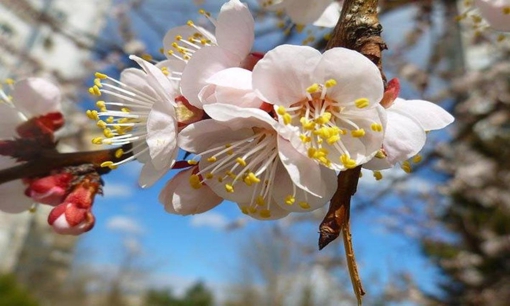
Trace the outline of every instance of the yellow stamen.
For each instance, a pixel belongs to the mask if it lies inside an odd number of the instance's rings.
[[[355,100],[355,102],[354,102],[356,107],[359,108],[365,108],[369,106],[369,100],[366,98],[362,98]]]
[[[382,173],[379,171],[373,171],[373,175],[376,180],[378,181],[382,179],[383,177]]]

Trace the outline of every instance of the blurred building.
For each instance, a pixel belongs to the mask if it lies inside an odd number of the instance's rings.
[[[91,74],[84,63],[91,58],[97,38],[106,22],[111,4],[109,0],[70,1],[66,0],[0,0],[0,80],[11,78],[17,79],[28,76],[46,76],[65,86],[66,91],[77,90],[83,83],[83,79]],[[35,285],[43,290],[55,290],[51,287],[64,280],[71,264],[76,241],[74,237],[54,235],[46,220],[51,207],[40,206],[35,213],[26,212],[18,215],[11,215],[0,212],[0,273],[15,273],[20,280],[28,286]],[[73,111],[66,111],[66,116]]]

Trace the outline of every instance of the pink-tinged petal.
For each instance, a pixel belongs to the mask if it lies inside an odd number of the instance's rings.
[[[206,80],[207,83],[223,87],[227,87],[235,89],[244,90],[252,90],[252,72],[248,70],[236,67],[233,67],[219,71]]]
[[[303,46],[282,45],[268,52],[255,66],[253,70],[253,88],[262,100],[271,104],[280,105],[287,107],[299,101],[303,100],[306,96],[306,89],[312,84],[311,73],[315,68],[321,57],[321,53],[317,50],[311,47]]]
[[[165,168],[157,170],[150,160],[143,165],[138,181],[139,186],[143,188],[146,188],[151,186],[167,173],[170,170]]]
[[[180,147],[188,152],[197,153],[203,152],[213,147],[220,146],[224,144],[238,140],[244,139],[254,134],[253,130],[251,128],[246,128],[234,131],[229,125],[219,123],[211,119],[197,122],[189,125],[180,132],[178,136],[178,142]]]
[[[207,80],[216,73],[224,69],[239,66],[242,59],[230,51],[217,47],[209,47],[196,51],[184,69],[181,80],[181,90],[183,95],[187,98],[191,105],[202,109],[202,104],[199,99],[198,96],[203,87],[207,85]]]
[[[159,195],[159,201],[165,206],[165,210],[170,213],[182,215],[199,214],[207,211],[215,207],[223,201],[223,199],[214,193],[209,187],[205,185],[198,189],[195,189],[190,186],[189,179],[194,169],[192,168],[187,170],[179,172],[169,181],[167,183]]]
[[[386,129],[385,138],[383,144],[383,148],[387,155],[387,162],[394,165],[398,162],[402,162],[415,155],[423,148],[426,140],[426,134],[424,130],[414,118],[392,111],[389,108],[387,113],[388,117],[388,123]]]
[[[409,116],[418,121],[424,131],[442,129],[454,121],[454,117],[438,105],[424,100],[406,100],[399,98],[397,98],[392,106],[387,111],[397,112],[403,115]]]
[[[0,121],[0,139],[9,139],[13,138],[16,134],[16,127],[24,121],[17,110],[10,104],[1,102],[0,105],[0,113],[2,117]]]
[[[175,105],[174,97],[175,97],[179,94],[175,90],[175,85],[165,76],[161,70],[152,64],[136,56],[132,55],[131,54],[130,58],[138,63],[147,74],[147,79],[149,83],[158,96],[157,99],[161,99],[166,101],[171,104]]]
[[[290,142],[278,136],[278,147],[280,159],[292,181],[296,186],[317,197],[321,198],[328,195],[332,187],[335,191],[336,177],[335,171],[323,167],[307,156],[302,154],[295,149],[293,147]],[[275,180],[280,184],[279,180]]]
[[[177,144],[177,122],[175,118],[175,111],[172,105],[163,101],[157,100],[153,106],[148,116],[147,123],[147,136],[146,140],[149,150],[153,165],[158,169],[170,168],[173,164],[178,151]]]
[[[295,0],[291,0],[288,5],[285,5],[285,12],[287,13],[294,23],[303,25],[310,24],[317,20],[323,13],[333,0],[317,0],[311,1]]]
[[[371,170],[382,170],[391,168],[395,165],[389,163],[387,159],[388,158],[379,158],[375,157],[368,161],[367,163],[363,164],[363,168]]]
[[[272,199],[269,207],[270,215],[269,217],[261,215],[262,209],[267,209],[266,207],[260,208],[262,207],[257,207],[249,211],[250,203],[253,208],[255,206],[249,202],[242,203],[238,203],[239,208],[243,211],[245,211],[247,215],[255,219],[264,221],[265,220],[275,220],[280,219],[288,215],[291,211],[284,210]]]
[[[355,51],[339,47],[328,50],[324,53],[313,74],[314,82],[322,84],[331,79],[335,80],[337,84],[327,90],[327,96],[332,99],[345,106],[354,105],[354,101],[360,98],[365,98],[369,100],[370,105],[377,105],[383,97],[384,89],[383,81],[379,70],[376,65],[363,55]]]
[[[204,109],[211,118],[217,121],[223,122],[233,130],[239,130],[237,129],[257,127],[269,129],[276,129],[279,125],[267,112],[254,108],[246,108],[228,104],[217,103],[217,104],[204,105]]]
[[[156,67],[160,69],[164,67],[166,67],[168,74],[169,72],[168,77],[171,77],[173,73],[175,73],[179,74],[183,72],[185,67],[186,67],[186,62],[183,61],[175,58],[165,60],[161,61],[156,64]],[[174,84],[178,85],[178,82],[174,82]]]
[[[238,0],[231,0],[223,5],[217,19],[216,32],[215,32],[218,45],[222,48],[230,51],[237,55],[239,58],[243,59],[250,53],[254,39],[254,20],[247,6]]]
[[[46,114],[52,112],[60,111],[61,107],[60,100],[61,102],[61,94],[59,88],[52,83],[44,79],[38,78],[29,78],[22,80],[15,83],[12,93],[13,98],[13,102],[16,106],[25,116],[30,117]]]
[[[293,212],[310,212],[323,206],[330,200],[337,188],[336,184],[337,180],[335,171],[320,166],[321,175],[319,179],[325,186],[325,190],[321,197],[317,197],[294,185],[288,172],[280,165],[276,173],[275,181],[278,183],[277,188],[273,188],[273,197],[279,206],[285,210]],[[289,197],[293,197],[293,201],[289,201]]]
[[[489,24],[493,28],[497,30],[501,31],[510,32],[510,14],[504,12],[504,9],[510,7],[510,1],[506,0],[475,0],[474,2],[475,6],[479,9],[481,15]]]
[[[25,187],[21,181],[22,180],[17,180],[5,183],[0,185],[0,197],[1,201],[0,206],[0,211],[11,213],[20,213],[27,210],[31,207],[34,202],[33,200],[25,196],[24,193]]]
[[[169,59],[178,59],[169,53],[169,51],[173,51],[173,54],[180,55],[180,51],[172,46],[175,41],[178,45],[182,46],[184,45],[175,38],[180,37],[186,41],[189,37],[194,37],[194,34],[199,33],[203,35],[214,44],[216,44],[216,39],[213,34],[201,27],[197,26],[198,30],[193,27],[187,25],[181,26],[175,27],[169,30],[164,37],[163,41],[164,55]]]
[[[336,1],[332,1],[334,2],[330,3],[319,18],[313,22],[313,25],[321,27],[326,27],[331,28],[335,27],[340,17],[341,7],[340,3]]]

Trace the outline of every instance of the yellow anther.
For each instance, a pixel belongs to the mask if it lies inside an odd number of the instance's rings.
[[[223,181],[223,177],[218,177],[217,179],[219,183],[222,183]]]
[[[158,50],[160,54],[164,54],[164,48],[159,48]]]
[[[362,129],[352,130],[351,133],[352,137],[357,137],[355,138],[363,137],[365,134],[365,130],[361,128]]]
[[[376,180],[378,181],[382,179],[383,177],[382,173],[379,171],[373,171],[373,175]]]
[[[199,9],[198,13],[199,11],[199,14],[204,15],[206,14],[206,11],[203,9]]]
[[[212,156],[206,159],[208,160],[206,161],[211,162],[216,162],[217,160],[218,159],[214,156]]]
[[[315,155],[317,151],[315,148],[311,147],[309,149],[308,147],[307,154],[309,158],[314,158]]]
[[[302,117],[300,120],[300,122],[305,130],[314,130],[315,128],[316,123],[312,121],[307,120],[306,118]]]
[[[348,156],[346,154],[342,154],[340,158],[341,163],[348,169],[351,169],[356,167],[357,166],[356,161],[352,159]]]
[[[366,98],[362,98],[355,100],[355,102],[354,102],[356,107],[361,108],[365,108],[369,106],[369,100]]]
[[[251,182],[255,183],[259,183],[260,181],[260,180],[253,172],[249,172],[247,176],[247,178],[249,178]]]
[[[142,59],[143,59],[147,61],[150,61],[154,58],[149,54],[143,54],[141,55]]]
[[[309,205],[310,204],[304,201],[301,201],[297,204],[303,209],[310,209],[311,206]]]
[[[326,88],[330,88],[336,85],[337,85],[337,81],[334,79],[330,79],[326,81],[324,85],[325,85]]]
[[[417,155],[412,158],[412,162],[414,163],[418,163],[422,161],[422,156],[418,154],[419,155]]]
[[[103,133],[105,137],[110,138],[114,137],[114,135],[112,131],[108,128],[104,128],[106,129],[103,129]]]
[[[383,159],[387,157],[387,155],[383,152],[385,151],[380,150],[376,153],[375,157],[379,159]]]
[[[510,6],[507,6],[502,8],[503,14],[508,15],[510,15]]]
[[[176,35],[175,38],[176,41],[181,41],[182,40],[182,36],[180,35]]]
[[[230,184],[225,184],[225,190],[230,193],[233,193],[234,191],[234,189],[232,185]]]
[[[371,126],[371,130],[375,131],[376,132],[381,132],[383,129],[382,125],[378,123],[372,123]]]
[[[187,163],[190,165],[194,165],[198,164],[198,161],[191,159],[192,160],[188,160]]]
[[[171,56],[172,54],[173,56],[174,52],[173,50],[169,50],[168,49],[167,54]]]
[[[99,72],[96,72],[95,75],[96,78],[101,79],[107,79],[108,77],[107,75]]]
[[[111,161],[106,161],[100,164],[100,166],[104,168],[108,167],[109,168],[113,166],[115,164]]]
[[[108,123],[113,123],[115,121],[114,117],[110,116],[106,119],[107,124]]]
[[[240,207],[241,212],[244,214],[248,214],[249,212],[248,208],[247,206],[244,206]]]
[[[193,21],[189,20],[187,22],[188,27],[189,26],[194,27],[194,25]]]
[[[316,83],[313,84],[306,89],[307,92],[310,93],[314,93],[319,91],[320,89],[320,85]]]
[[[285,125],[287,125],[291,123],[292,119],[291,115],[287,113],[286,112],[283,116],[283,121]]]
[[[281,116],[285,115],[287,113],[285,108],[282,106],[278,106],[276,112],[277,110],[277,114]]]
[[[92,139],[92,143],[98,145],[104,144],[103,143],[103,138],[101,137],[96,137]]]
[[[289,195],[285,198],[285,202],[287,205],[291,205],[294,204],[295,200],[295,197],[291,196],[293,195]]]
[[[90,90],[88,90],[91,95],[97,96],[101,96],[101,93],[98,86],[96,85],[93,86],[88,89]]]
[[[260,206],[264,206],[266,204],[263,196],[259,195],[255,200],[256,204]]]
[[[96,106],[101,109],[106,107],[106,105],[104,101],[101,100],[96,102]]]
[[[236,178],[236,176],[233,172],[229,171],[226,171],[225,174],[230,177],[232,178]]]
[[[332,135],[332,136],[326,139],[327,143],[331,145],[340,140],[340,136],[338,135]]]
[[[409,161],[404,161],[401,166],[401,169],[405,171],[403,172],[410,173],[411,173],[412,169],[410,164]]]
[[[244,167],[247,165],[245,160],[243,158],[239,157],[237,159],[236,157],[236,162],[240,165]]]
[[[301,33],[304,29],[306,25],[302,24],[296,24],[296,31],[299,33]]]
[[[125,107],[121,108],[121,111],[127,113],[131,112],[130,111],[130,109]]]
[[[505,40],[506,38],[507,37],[503,34],[499,34],[497,38],[497,42],[501,42]]]
[[[259,213],[259,215],[261,218],[265,218],[266,219],[271,217],[271,213],[270,210],[266,209],[262,209]]]
[[[8,85],[13,85],[15,82],[15,80],[11,78],[6,78],[8,79],[5,79],[4,83]]]
[[[314,120],[316,123],[322,125],[330,121],[332,114],[329,112],[324,112],[323,114]]]
[[[120,148],[116,150],[115,153],[115,157],[117,158],[121,158],[124,153],[124,151]]]
[[[189,182],[192,188],[197,189],[199,189],[202,185],[202,183],[199,176],[195,174],[192,174],[189,179]]]
[[[248,212],[251,214],[255,214],[257,211],[257,207],[251,206],[248,208]]]
[[[96,122],[97,126],[103,129],[105,129],[107,126],[106,122],[102,121],[104,120],[100,120]]]
[[[98,112],[95,110],[87,110],[86,113],[87,117],[93,120],[99,120]]]
[[[215,176],[211,173],[207,173],[205,176],[206,179],[211,179]]]
[[[302,142],[304,143],[311,142],[311,137],[304,135],[306,134],[302,134],[299,136]]]
[[[95,77],[94,82],[95,86],[98,86],[100,88],[102,87],[101,80],[102,79],[96,78]]]

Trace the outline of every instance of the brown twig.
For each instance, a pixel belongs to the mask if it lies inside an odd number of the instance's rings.
[[[343,47],[357,51],[367,57],[379,68],[382,78],[386,81],[382,68],[382,51],[387,47],[381,37],[382,27],[379,22],[377,12],[378,0],[345,0],[340,18],[334,30],[326,49],[337,47]],[[362,301],[362,297],[365,293],[360,280],[354,255],[350,230],[350,201],[357,188],[361,166],[340,172],[338,176],[338,186],[336,192],[331,200],[329,209],[319,228],[319,249],[323,248],[339,236],[343,231],[344,246],[351,280],[359,305]]]

